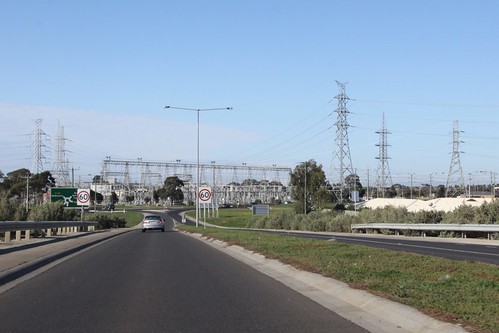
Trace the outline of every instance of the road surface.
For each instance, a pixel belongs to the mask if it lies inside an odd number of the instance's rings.
[[[178,232],[149,231],[143,234],[139,229],[114,238],[71,258],[0,295],[1,332],[339,332],[367,332],[361,328],[269,277],[199,241]]]

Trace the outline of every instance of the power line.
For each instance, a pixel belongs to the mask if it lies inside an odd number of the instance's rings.
[[[429,107],[427,106],[438,107],[442,107],[463,108],[482,108],[499,109],[499,105],[490,105],[464,104],[442,103],[415,102],[393,101],[381,100],[357,99],[352,99],[352,101],[361,102],[381,104],[407,105],[422,106]]]

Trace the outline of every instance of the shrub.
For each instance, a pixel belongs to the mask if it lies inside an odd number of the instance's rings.
[[[91,216],[90,220],[98,222],[97,229],[123,228],[126,226],[126,222],[124,217],[120,217],[115,215],[107,214],[96,214],[92,216]]]
[[[3,197],[0,201],[0,220],[13,220],[15,219],[15,215],[18,205],[15,201],[6,197]]]
[[[414,212],[414,217],[413,219],[414,223],[436,224],[442,223],[443,217],[445,213],[441,211],[420,211],[415,213]]]
[[[59,201],[57,202],[46,203],[39,206],[34,206],[29,213],[28,220],[39,221],[60,221],[64,220],[64,206],[62,202]]]
[[[368,209],[363,209],[359,214],[360,219],[362,223],[412,223],[414,219],[414,214],[407,211],[406,207],[396,207],[388,206],[384,208]]]
[[[499,222],[499,201],[495,201],[488,203],[484,203],[480,208],[480,210],[481,214],[477,214],[474,219],[474,223],[483,224],[498,224]]]
[[[24,205],[22,204],[18,204],[15,212],[14,219],[16,221],[26,221],[28,217],[28,213],[26,210]]]
[[[338,214],[338,215],[329,220],[326,226],[326,231],[331,232],[350,232],[351,230],[351,225],[353,224],[357,224],[361,223],[360,218],[358,215]]]
[[[461,205],[453,211],[446,214],[443,219],[443,223],[456,224],[460,224],[473,223],[476,214],[480,214],[480,207],[474,207],[467,205]]]

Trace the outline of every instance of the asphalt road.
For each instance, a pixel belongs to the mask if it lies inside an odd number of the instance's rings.
[[[393,250],[433,256],[456,260],[475,261],[499,265],[499,246],[452,242],[446,241],[446,242],[427,240],[419,240],[399,238],[394,239],[379,237],[356,236],[352,234],[338,235],[321,235],[313,234],[285,233],[280,233],[284,235],[304,237],[326,240],[333,240],[344,243],[354,244],[388,249]]]
[[[139,230],[121,235],[83,252],[1,294],[0,303],[1,332],[346,332],[362,332],[366,331],[269,277],[199,241],[177,232],[150,231],[143,233]]]
[[[360,236],[354,234],[334,235],[321,234],[317,233],[313,234],[306,234],[289,231],[263,231],[277,233],[287,236],[304,237],[326,240],[333,240],[344,243],[354,244],[414,253],[439,257],[455,260],[475,261],[499,265],[499,246],[487,244],[475,244],[459,242],[460,241],[452,242],[448,240],[444,242],[437,240],[433,241],[428,238],[424,240],[419,240],[412,238],[388,238],[362,235]],[[176,211],[167,213],[178,221],[182,220]]]

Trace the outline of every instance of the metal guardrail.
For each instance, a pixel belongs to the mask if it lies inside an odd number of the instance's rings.
[[[98,223],[97,222],[83,221],[0,221],[0,233],[3,234],[3,242],[11,242],[11,232],[15,232],[15,237],[16,241],[22,241],[22,233],[24,230],[24,239],[31,239],[31,232],[35,230],[42,230],[43,234],[50,237],[54,234],[63,234],[73,232],[78,232],[79,227],[85,229],[83,230],[93,231]]]
[[[418,224],[376,223],[370,223],[368,224],[353,224],[351,227],[352,230],[373,230],[390,230],[399,231],[422,231],[422,236],[426,237],[426,231],[448,231],[461,232],[463,238],[466,238],[466,232],[483,232],[487,233],[489,239],[491,239],[491,233],[499,233],[499,224]]]
[[[88,227],[95,226],[99,223],[95,222],[83,221],[18,221],[0,221],[0,232],[24,230],[47,229],[53,229],[67,227]]]

